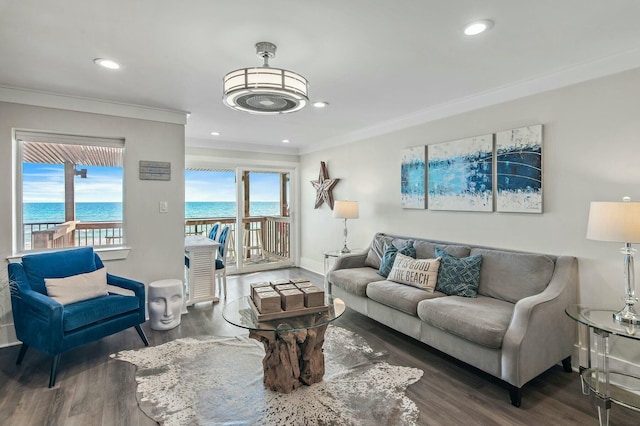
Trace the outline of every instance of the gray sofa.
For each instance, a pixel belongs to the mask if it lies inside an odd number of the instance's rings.
[[[416,238],[403,237],[378,233],[374,237],[369,249],[360,254],[349,254],[339,257],[328,274],[329,291],[335,296],[342,298],[349,307],[375,320],[503,380],[508,384],[511,402],[515,406],[521,406],[521,388],[532,379],[561,361],[566,371],[571,371],[571,357],[575,340],[575,324],[564,312],[565,307],[576,302],[578,274],[577,259],[573,257],[527,253]],[[437,291],[430,293],[422,289],[386,280],[377,272],[386,247],[391,244],[399,248],[412,243],[418,259],[435,257],[436,246],[459,259],[481,253],[480,279],[476,297],[448,296]]]

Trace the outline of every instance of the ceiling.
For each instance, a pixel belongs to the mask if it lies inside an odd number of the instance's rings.
[[[173,1],[163,0],[76,0],[54,1],[30,0],[0,0],[0,86],[27,89],[191,113],[186,128],[187,146],[290,153],[304,153],[401,128],[440,117],[640,66],[640,1],[634,0],[484,0],[386,0],[328,0],[315,2],[300,0]],[[231,110],[222,104],[222,77],[233,69],[262,65],[253,45],[260,41],[274,42],[279,50],[270,65],[299,72],[310,81],[310,99],[330,102],[327,109],[306,108],[290,115],[258,116]],[[462,34],[464,25],[476,19],[491,19],[496,23],[490,31],[472,38]],[[119,71],[96,67],[93,58],[111,58],[123,65]]]

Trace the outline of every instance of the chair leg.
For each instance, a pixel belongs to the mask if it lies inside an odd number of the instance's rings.
[[[145,334],[140,325],[136,325],[135,328],[137,332],[142,340],[145,346],[149,346],[149,343]]]
[[[564,371],[569,373],[573,372],[571,362],[571,356],[568,357],[562,360],[562,364]]]
[[[49,388],[51,388],[55,386],[57,371],[61,355],[62,354],[57,354],[53,356],[51,366],[50,379],[49,384]]]
[[[223,286],[224,296],[226,300],[227,294],[227,284],[226,275],[226,271],[225,271],[222,276]]]
[[[16,365],[20,365],[21,364],[26,353],[29,347],[29,345],[25,343],[24,342],[21,346],[18,357],[16,363]]]
[[[512,406],[519,407],[521,406],[521,399],[522,393],[521,388],[519,388],[515,386],[509,384],[509,393]]]

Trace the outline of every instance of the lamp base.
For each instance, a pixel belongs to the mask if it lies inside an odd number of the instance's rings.
[[[618,312],[614,313],[613,316],[614,320],[619,322],[628,323],[636,325],[640,325],[640,314],[635,310],[634,305],[627,304],[623,309]]]
[[[343,254],[351,253],[351,251],[346,245],[341,249],[340,253]]]

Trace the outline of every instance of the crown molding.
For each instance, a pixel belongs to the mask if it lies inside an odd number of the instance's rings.
[[[61,94],[6,86],[0,86],[0,102],[6,102],[52,108],[130,118],[162,122],[173,124],[186,125],[189,113],[184,111],[171,110],[109,101]]]
[[[262,144],[245,143],[229,141],[218,139],[197,138],[193,137],[185,137],[185,146],[188,148],[201,148],[215,150],[223,150],[260,153],[299,156],[299,148],[290,146],[260,145]]]
[[[325,140],[313,147],[303,147],[299,150],[301,155],[374,137],[463,113],[506,102],[549,91],[595,79],[619,73],[640,67],[640,49],[635,49],[586,62],[558,71],[546,74],[533,78],[501,86],[490,90],[425,109],[405,116],[390,120],[337,137]]]

